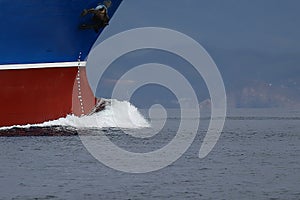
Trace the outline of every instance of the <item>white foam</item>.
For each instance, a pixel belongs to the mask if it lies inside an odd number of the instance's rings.
[[[14,126],[8,127],[1,127],[0,129],[21,128],[39,127],[56,126],[71,126],[77,128],[104,128],[108,127],[131,128],[141,128],[150,127],[150,125],[144,117],[140,113],[137,108],[127,101],[109,100],[111,103],[107,105],[105,110],[102,111],[89,116],[78,117],[73,115],[69,115],[66,117],[51,121],[46,122],[39,124],[30,124],[21,126],[21,125]]]

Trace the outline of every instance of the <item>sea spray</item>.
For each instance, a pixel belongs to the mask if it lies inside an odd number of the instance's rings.
[[[60,126],[69,126],[77,128],[104,128],[108,127],[131,128],[141,128],[150,127],[150,125],[147,121],[141,114],[136,107],[127,101],[120,101],[113,99],[109,100],[110,104],[106,106],[105,110],[102,111],[89,116],[85,116],[79,117],[73,115],[69,115],[64,118],[59,119],[38,124],[19,125],[8,127],[1,127],[0,129],[21,128],[39,127]]]

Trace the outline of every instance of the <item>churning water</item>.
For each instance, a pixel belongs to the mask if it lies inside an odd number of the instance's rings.
[[[203,159],[198,159],[198,152],[207,128],[209,118],[200,119],[200,127],[195,141],[182,157],[166,168],[154,172],[143,174],[131,174],[117,171],[106,166],[98,161],[86,150],[78,136],[62,137],[0,137],[0,186],[0,199],[160,199],[300,199],[300,111],[272,110],[238,110],[229,114],[222,134],[217,144],[210,154]],[[175,115],[167,119],[162,130],[158,134],[151,138],[138,139],[124,133],[125,128],[134,135],[149,131],[148,123],[136,109],[127,102],[117,102],[118,110],[130,110],[131,115],[125,114],[119,118],[111,118],[113,108],[90,118],[82,119],[71,116],[44,124],[45,126],[54,125],[74,126],[82,133],[94,133],[106,135],[117,145],[129,151],[136,152],[148,152],[162,147],[170,142],[176,134],[180,118]],[[152,123],[163,121],[159,115],[150,122]],[[122,123],[124,129],[114,127]],[[125,120],[129,115],[131,120]]]

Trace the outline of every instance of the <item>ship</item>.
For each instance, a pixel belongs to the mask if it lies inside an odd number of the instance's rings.
[[[102,101],[96,98],[90,88],[86,75],[86,59],[93,45],[103,30],[107,26],[123,0],[98,1],[89,0],[0,0],[0,24],[1,28],[0,35],[0,111],[1,115],[0,120],[0,127],[31,124],[37,124],[67,116],[72,114],[78,116],[86,115],[97,110],[101,110],[103,106]]]

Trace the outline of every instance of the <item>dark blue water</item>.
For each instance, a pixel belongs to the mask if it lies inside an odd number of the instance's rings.
[[[130,174],[117,171],[107,167],[92,157],[82,144],[79,136],[59,137],[0,137],[0,199],[300,199],[300,111],[252,110],[239,110],[233,113],[229,113],[222,135],[212,152],[204,159],[198,159],[198,153],[208,120],[204,118],[198,134],[193,144],[181,158],[169,166],[161,170],[144,174]],[[179,118],[172,117],[164,129],[154,140],[148,139],[143,141],[134,139],[124,134],[118,128],[92,129],[83,129],[78,131],[89,133],[105,134],[118,145],[129,150],[138,152],[154,150],[161,147],[170,141],[178,129]],[[132,129],[133,132],[140,132],[145,129]]]

